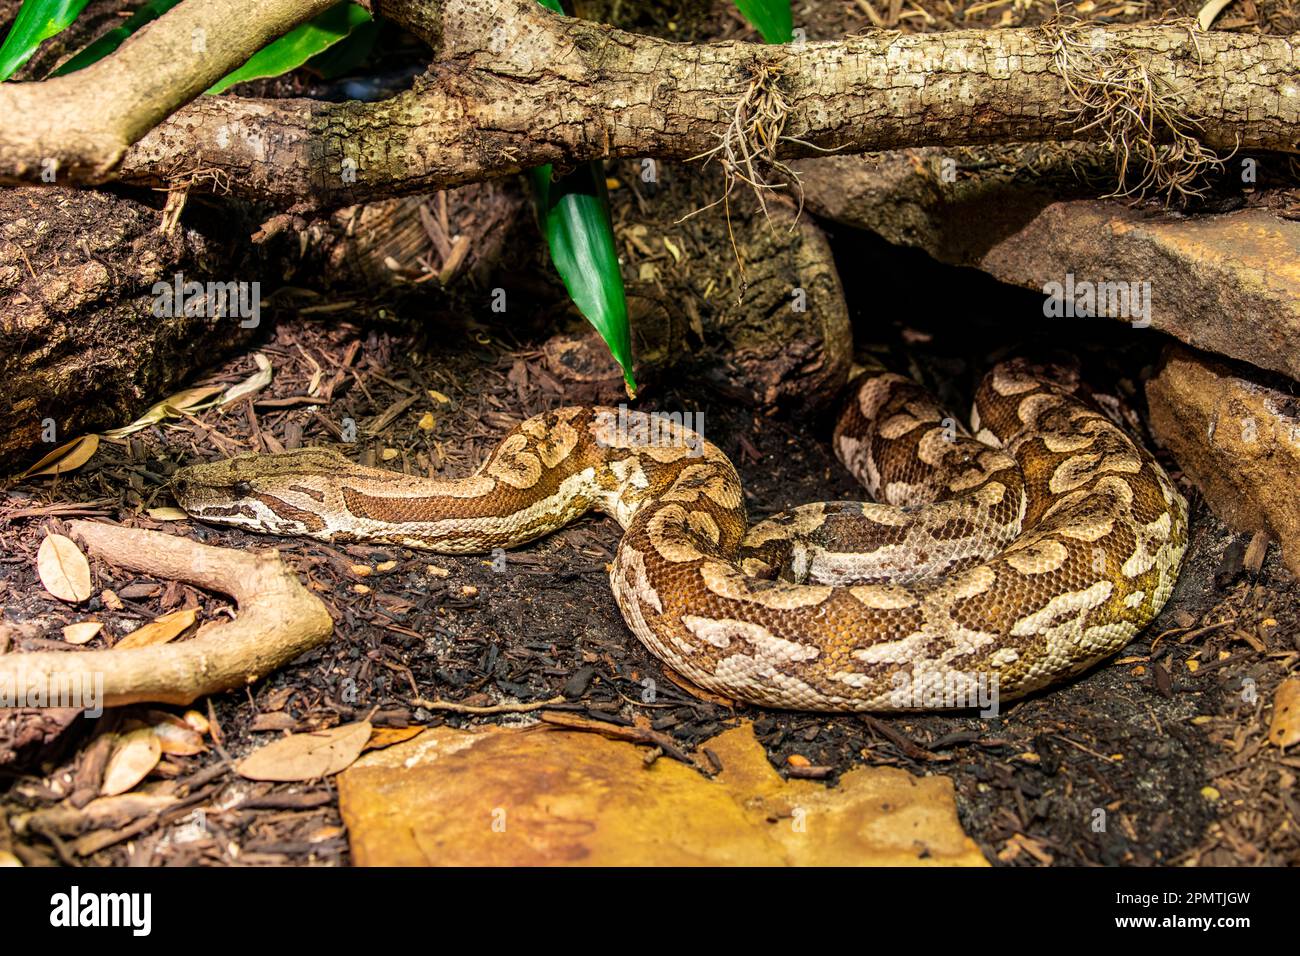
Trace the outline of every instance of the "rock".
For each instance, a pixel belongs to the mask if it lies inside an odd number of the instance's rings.
[[[1300,501],[1296,495],[1296,476],[1300,474],[1300,399],[1278,387],[1283,385],[1252,369],[1235,367],[1178,345],[1169,349],[1158,372],[1146,385],[1152,431],[1199,487],[1214,513],[1238,531],[1266,530],[1279,540],[1284,560],[1292,573],[1300,577]]]
[[[986,865],[986,860],[958,824],[951,781],[941,776],[914,777],[895,767],[854,767],[833,787],[807,780],[782,780],[747,723],[708,742],[723,769],[713,780],[684,764],[663,756],[647,767],[644,747],[541,724],[529,727],[488,726],[470,732],[449,727],[432,728],[414,739],[365,756],[338,777],[341,810],[357,865],[927,865]]]
[[[1300,334],[1300,222],[1285,221],[1258,207],[1220,215],[1200,214],[1189,216],[1130,206],[1121,201],[1074,198],[1083,190],[1062,156],[1023,148],[1012,150],[924,150],[804,161],[799,166],[809,207],[829,219],[874,231],[890,242],[921,248],[942,262],[978,268],[1003,281],[1038,290],[1071,274],[1079,281],[1149,281],[1151,325],[1191,345],[1300,379],[1300,353],[1290,345]]]

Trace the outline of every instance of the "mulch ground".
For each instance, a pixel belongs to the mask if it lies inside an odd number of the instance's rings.
[[[213,748],[200,755],[166,757],[153,784],[184,799],[163,816],[124,821],[83,858],[55,836],[23,830],[23,815],[58,803],[89,758],[88,741],[131,715],[120,711],[60,729],[31,722],[18,760],[0,769],[2,839],[28,864],[347,864],[348,852],[332,784],[257,784],[234,775],[230,763],[279,735],[363,719],[388,728],[524,718],[474,718],[416,707],[416,697],[477,705],[566,697],[558,709],[625,726],[642,716],[684,750],[696,749],[737,720],[751,720],[774,765],[788,772],[796,754],[832,786],[839,773],[863,761],[952,777],[963,824],[992,861],[1012,865],[1296,862],[1300,857],[1293,786],[1300,761],[1265,743],[1271,691],[1299,659],[1300,595],[1270,547],[1261,567],[1247,557],[1246,539],[1227,533],[1188,490],[1194,504],[1194,542],[1178,590],[1158,622],[1116,659],[1065,687],[1007,706],[996,719],[959,715],[831,716],[736,708],[680,687],[626,630],[605,578],[620,534],[612,519],[590,518],[500,560],[278,538],[273,544],[329,607],[337,626],[332,641],[244,691],[198,702],[216,729]],[[273,384],[249,403],[155,426],[103,450],[77,473],[18,484],[0,497],[0,598],[15,650],[48,648],[59,627],[79,617],[39,587],[34,560],[41,538],[73,515],[90,515],[240,549],[267,547],[269,539],[191,522],[152,521],[146,510],[171,503],[165,480],[183,462],[336,441],[346,418],[358,424],[355,458],[394,469],[462,475],[475,467],[512,423],[565,401],[564,386],[547,369],[540,341],[514,342],[510,330],[439,315],[435,340],[388,322],[288,314],[258,348],[276,368]],[[812,423],[755,413],[710,396],[669,391],[654,404],[705,412],[706,433],[736,461],[756,517],[810,500],[860,496],[829,451],[830,418]],[[185,586],[118,573],[95,582],[123,599],[121,612],[88,604],[110,627],[88,647],[110,646],[120,624],[195,603],[210,618],[227,603]],[[951,383],[954,358],[978,332],[961,323],[894,322],[902,340]],[[201,383],[234,383],[256,368],[247,353],[224,364]],[[642,702],[647,678],[657,687],[653,703]]]

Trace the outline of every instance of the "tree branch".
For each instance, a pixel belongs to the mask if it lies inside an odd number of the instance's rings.
[[[0,84],[0,117],[5,118],[0,135],[0,177],[10,181],[48,181],[52,163],[59,182],[97,183],[109,179],[129,145],[248,59],[265,44],[331,6],[336,0],[186,0],[128,39],[112,55],[74,73],[37,82]]]
[[[532,0],[375,0],[374,6],[432,44],[435,64],[411,91],[379,103],[203,98],[157,127],[128,151],[117,173],[124,182],[153,186],[212,184],[242,196],[284,207],[329,207],[494,178],[546,163],[569,166],[589,159],[645,155],[685,160],[724,144],[768,161],[835,152],[862,152],[915,146],[1113,138],[1114,126],[1079,101],[1091,80],[1061,67],[1058,44],[1064,28],[959,31],[909,36],[879,31],[837,42],[776,46],[740,43],[678,44],[550,14]],[[1295,55],[1296,38],[1199,31],[1183,25],[1070,28],[1161,95],[1174,126],[1157,117],[1149,131],[1153,142],[1199,142],[1210,148],[1296,151],[1300,146],[1300,66]],[[15,174],[0,162],[0,176]]]
[[[73,535],[82,541],[92,556],[141,573],[184,581],[233,596],[240,610],[235,620],[210,626],[189,641],[128,649],[69,652],[43,651],[0,655],[0,676],[7,677],[12,686],[87,687],[102,679],[103,705],[116,706],[143,701],[185,704],[205,695],[250,684],[327,640],[334,624],[324,604],[301,585],[295,573],[281,562],[275,550],[252,554],[208,546],[172,535],[81,520],[70,522]]]

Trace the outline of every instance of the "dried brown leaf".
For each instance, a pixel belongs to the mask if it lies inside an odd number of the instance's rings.
[[[108,762],[101,788],[101,795],[110,796],[128,792],[139,783],[158,765],[162,755],[161,743],[152,728],[146,727],[127,733],[118,741]]]
[[[201,753],[206,749],[201,735],[181,718],[173,714],[163,711],[152,710],[147,713],[146,717],[153,731],[160,741],[161,749],[164,754],[180,755],[184,756]]]
[[[291,735],[260,748],[235,766],[236,772],[249,779],[264,781],[305,781],[332,775],[348,767],[355,761],[369,741],[372,729],[369,721],[360,721],[323,731]]]
[[[180,610],[158,616],[122,639],[115,645],[113,649],[129,649],[167,643],[181,634],[194,624],[197,614],[197,608],[185,608]]]
[[[25,478],[59,474],[77,469],[87,462],[97,451],[99,440],[97,435],[92,434],[79,437],[56,448],[47,454],[25,471],[18,477]]]
[[[100,633],[104,626],[102,622],[92,621],[85,621],[71,624],[61,628],[65,642],[76,645],[82,645],[87,643]]]
[[[91,596],[91,581],[89,565],[84,555],[73,541],[65,536],[57,534],[48,534],[38,549],[37,564],[38,574],[43,585],[50,594],[62,600],[72,603],[80,603]]]
[[[1282,682],[1275,692],[1273,712],[1268,735],[1269,741],[1275,745],[1284,748],[1300,742],[1300,678],[1292,677]]]

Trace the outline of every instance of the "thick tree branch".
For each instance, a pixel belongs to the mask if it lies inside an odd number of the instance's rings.
[[[376,0],[376,8],[426,39],[435,50],[434,68],[407,93],[376,104],[204,98],[160,125],[129,150],[117,174],[125,181],[148,185],[208,185],[281,206],[335,206],[502,176],[545,163],[568,165],[594,158],[645,155],[682,159],[704,154],[726,141],[774,159],[930,145],[1105,138],[1114,131],[1078,105],[1079,76],[1066,76],[1053,49],[1061,34],[1037,29],[966,31],[908,36],[881,31],[839,42],[778,46],[733,43],[677,44],[549,14],[533,0]],[[1086,29],[1087,42],[1120,63],[1130,64],[1174,104],[1181,125],[1150,130],[1157,142],[1189,133],[1210,149],[1296,150],[1300,145],[1300,67],[1295,58],[1296,38],[1194,31],[1183,24]],[[762,114],[738,106],[748,97],[761,105]]]
[[[240,609],[235,620],[214,624],[188,641],[128,649],[72,652],[44,651],[0,655],[0,674],[12,687],[102,687],[104,706],[117,706],[146,700],[184,705],[201,696],[248,685],[329,639],[334,624],[323,603],[303,587],[295,573],[280,560],[275,550],[249,554],[235,550],[208,546],[167,534],[86,521],[73,521],[69,526],[92,556],[138,572],[183,581],[231,595]]]
[[[281,34],[327,9],[336,0],[187,0],[127,40],[113,55],[74,73],[34,83],[0,83],[0,178],[15,180],[97,183],[107,179],[131,144]]]

